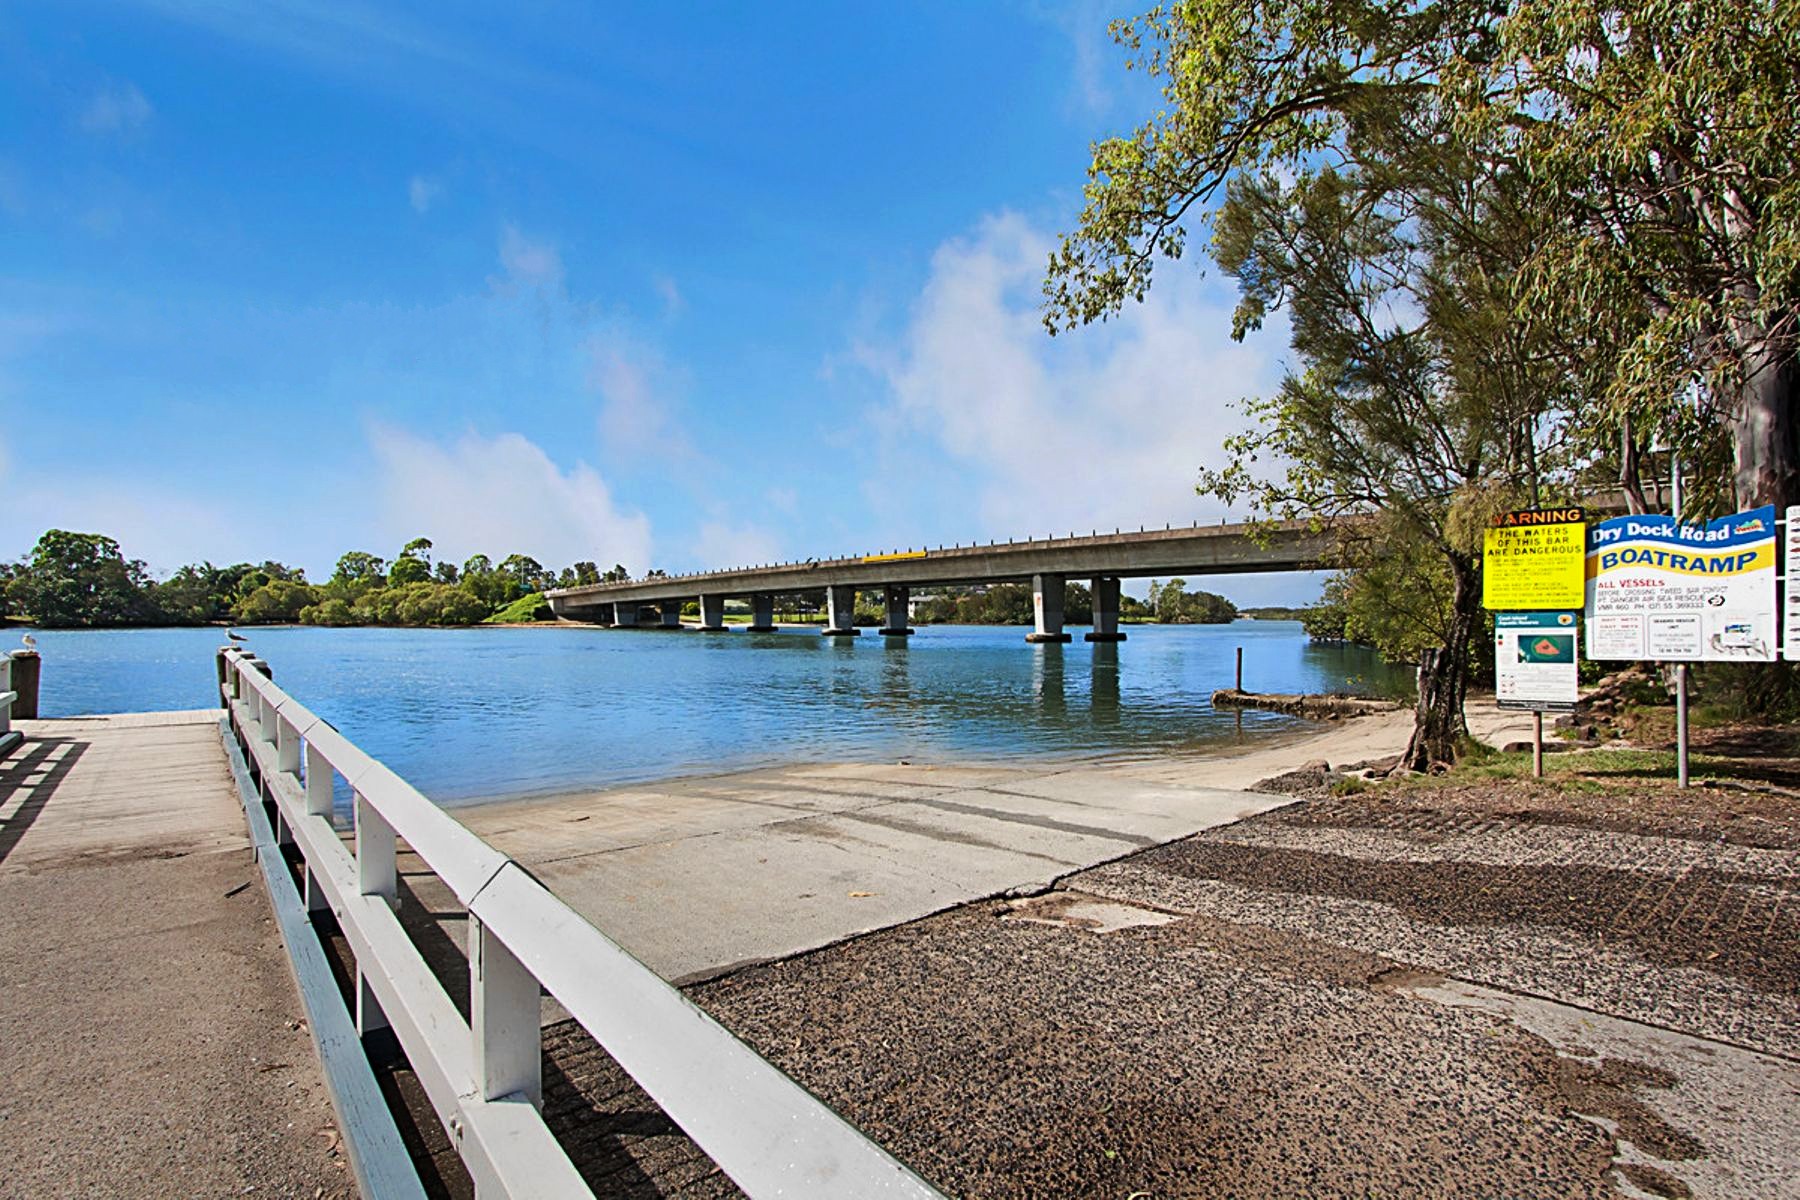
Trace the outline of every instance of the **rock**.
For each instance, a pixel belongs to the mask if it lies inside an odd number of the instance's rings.
[[[1301,765],[1297,770],[1306,773],[1329,773],[1331,769],[1330,765],[1325,759],[1310,761]]]

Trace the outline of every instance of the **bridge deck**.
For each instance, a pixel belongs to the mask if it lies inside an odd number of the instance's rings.
[[[1339,526],[1294,521],[1185,527],[898,551],[857,557],[772,564],[553,590],[547,594],[557,613],[576,616],[605,604],[657,601],[703,595],[729,597],[810,591],[829,587],[934,586],[1025,581],[1040,573],[1078,579],[1101,576],[1123,578],[1178,574],[1206,575],[1317,569],[1328,564]]]
[[[243,1196],[352,1196],[320,1071],[246,837],[244,820],[220,747],[216,710],[17,722],[27,741],[0,765],[0,1038],[8,1095],[0,1105],[0,1138],[9,1150],[0,1196]]]

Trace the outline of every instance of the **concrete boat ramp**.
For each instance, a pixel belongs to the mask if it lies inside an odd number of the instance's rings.
[[[1090,766],[1037,770],[1003,767],[826,765],[755,771],[533,802],[492,805],[457,811],[458,819],[531,870],[568,903],[666,978],[686,983],[750,961],[777,958],[988,896],[1047,888],[1058,876],[1287,803],[1287,798],[1207,787],[1133,781]]]

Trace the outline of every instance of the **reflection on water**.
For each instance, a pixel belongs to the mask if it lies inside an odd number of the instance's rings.
[[[448,803],[491,797],[554,792],[783,761],[922,761],[1148,754],[1250,738],[1299,724],[1278,714],[1214,711],[1212,690],[1232,685],[1235,649],[1244,646],[1246,688],[1265,691],[1353,690],[1390,695],[1406,685],[1405,675],[1355,647],[1310,645],[1296,622],[1240,622],[1231,626],[1131,627],[1127,643],[1027,644],[1019,628],[927,627],[911,638],[826,639],[801,631],[757,635],[573,629],[391,630],[258,629],[250,638],[284,687],[427,793]],[[212,652],[222,638],[218,629],[41,633],[44,714],[203,707],[212,703]]]

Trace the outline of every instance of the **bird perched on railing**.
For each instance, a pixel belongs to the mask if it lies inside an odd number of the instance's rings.
[[[247,637],[244,635],[234,630],[228,629],[226,633],[227,638],[233,642],[239,644],[243,644],[247,643]]]
[[[22,635],[22,641],[24,648],[28,651],[34,651],[37,645],[36,638],[32,635],[28,633]]]

